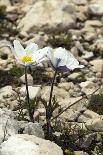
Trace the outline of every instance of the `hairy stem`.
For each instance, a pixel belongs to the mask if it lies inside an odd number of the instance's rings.
[[[52,101],[53,91],[56,75],[57,73],[57,69],[54,74],[53,80],[52,80],[50,94],[49,101],[46,111],[46,115],[47,129],[47,139],[50,139],[50,135],[51,125],[51,120],[52,112],[50,111],[52,107],[51,108],[52,104],[51,106],[52,102],[51,104]]]
[[[28,107],[29,117],[30,117],[30,121],[34,122],[34,120],[33,115],[31,109],[32,111],[30,104],[30,100],[28,86],[27,73],[27,67],[25,65],[25,77],[26,91],[26,95]]]

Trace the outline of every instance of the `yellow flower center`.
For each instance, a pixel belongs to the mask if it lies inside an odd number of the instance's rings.
[[[21,59],[22,62],[24,63],[31,62],[32,61],[32,57],[30,56],[23,56]]]

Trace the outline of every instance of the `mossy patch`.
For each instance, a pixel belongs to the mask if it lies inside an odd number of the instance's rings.
[[[92,95],[87,106],[87,108],[101,115],[103,115],[103,94],[94,94],[96,95]]]
[[[15,66],[9,71],[9,73],[11,76],[13,80],[12,79],[12,84],[15,86],[20,86],[21,84],[19,79],[24,73],[24,68]]]
[[[4,19],[6,14],[6,6],[5,5],[1,5],[0,8],[0,19]]]
[[[54,34],[49,36],[49,38],[47,42],[49,44],[53,47],[55,48],[58,47],[63,47],[67,49],[70,49],[72,47],[73,43],[71,34],[67,33],[68,34],[64,33],[57,33],[59,34]]]

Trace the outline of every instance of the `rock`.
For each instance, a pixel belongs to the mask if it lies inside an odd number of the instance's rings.
[[[27,74],[28,84],[29,85],[31,85],[32,87],[33,83],[33,76],[32,78],[31,74]],[[25,75],[24,75],[20,77],[20,79],[21,83],[25,84]]]
[[[1,5],[5,5],[8,6],[6,7],[11,6],[10,1],[11,0],[0,0],[0,5],[3,6]]]
[[[92,70],[95,72],[100,72],[101,73],[103,69],[103,60],[101,59],[95,59],[89,62],[91,63],[89,64],[93,65]]]
[[[72,40],[76,40],[77,41],[81,39],[81,31],[74,29],[70,29],[69,31],[72,37]]]
[[[0,89],[0,106],[2,107],[6,106],[12,108],[10,109],[14,109],[18,104],[17,100],[15,99],[17,99],[17,95],[15,91],[13,91],[12,86],[6,86]]]
[[[11,97],[11,96],[13,93],[12,86],[6,86],[0,89],[0,98],[1,100],[4,96],[4,98],[7,97]]]
[[[103,1],[101,0],[96,1],[98,0],[94,0],[89,4],[88,9],[88,13],[92,15],[102,16],[103,14]]]
[[[79,103],[74,104],[76,105],[71,106],[72,109],[77,111],[81,109],[84,105],[85,104],[80,104],[82,103],[77,101],[79,101],[82,97],[83,96],[75,97],[69,97],[69,96],[63,100],[62,100],[58,103],[62,106],[60,107],[64,107],[63,108],[71,105],[75,103],[76,102],[77,102]],[[74,117],[74,116],[73,115],[73,117]]]
[[[13,60],[13,55],[11,51],[8,47],[4,47],[8,45],[7,44],[8,42],[4,40],[2,41],[0,41],[0,69],[3,70],[10,70],[13,66],[14,58]]]
[[[10,136],[18,133],[18,128],[19,130],[18,125],[16,120],[14,120],[14,118],[15,116],[13,112],[12,111],[7,109],[8,108],[2,108],[4,109],[0,109],[0,143],[4,141],[4,140],[8,140],[6,139]]]
[[[77,42],[76,40],[75,45],[78,51],[81,51],[79,52],[84,53],[84,49],[82,45],[78,40]]]
[[[94,57],[94,56],[93,52],[87,52],[86,50],[85,55],[82,56],[83,58],[87,60],[92,60],[90,59]]]
[[[98,20],[87,20],[85,23],[85,27],[90,27],[88,26],[93,27],[102,27],[102,22]]]
[[[73,2],[77,5],[86,5],[87,4],[87,0],[73,0]]]
[[[86,21],[87,19],[86,15],[84,13],[78,12],[76,14],[77,19],[82,22]]]
[[[90,155],[88,153],[81,151],[74,151],[75,155]]]
[[[61,88],[54,86],[53,95],[55,95],[55,96],[57,100],[59,105],[64,108],[65,107],[66,107],[76,101],[80,99],[81,97],[82,96],[76,97],[70,97],[70,92],[65,90],[62,88]],[[52,87],[48,86],[46,86],[42,89],[41,94],[41,98],[48,102],[49,100],[50,92],[50,88]]]
[[[0,41],[1,44],[0,47],[1,45],[0,50],[0,58],[4,60],[12,58],[12,54],[11,50],[7,47],[3,47],[2,48],[3,44],[2,42],[4,41]],[[4,46],[6,46],[5,44]]]
[[[76,17],[75,16],[75,8],[73,4],[72,3],[68,3],[68,0],[63,1],[61,0],[60,1],[56,0],[52,3],[52,1],[48,0],[44,1],[39,1],[35,3],[20,22],[18,26],[21,30],[21,31],[30,33],[31,32],[40,31],[44,30],[48,31],[48,30],[52,31],[55,30],[62,30],[66,28],[70,28],[70,27],[75,25],[75,21]]]
[[[95,90],[96,88],[96,84],[90,81],[84,81],[86,82],[82,82],[79,84],[82,89],[80,90],[87,95],[88,95],[92,94]]]
[[[40,118],[43,117],[44,117],[44,121],[45,119],[46,113],[46,109],[44,108],[41,108],[37,109],[34,113],[33,118],[34,116],[34,120],[39,121],[40,121]]]
[[[39,123],[34,123],[30,122],[26,124],[23,132],[25,134],[34,135],[40,138],[44,138],[44,133],[42,127]]]
[[[92,133],[87,135],[86,136],[81,146],[81,148],[85,149],[90,147],[93,141],[95,141],[96,137],[96,133]]]
[[[90,118],[91,119],[100,118],[100,115],[92,111],[87,109],[83,114],[84,116]]]
[[[67,82],[63,83],[59,83],[58,87],[62,88],[67,91],[74,88],[74,84],[71,82],[67,83]]]
[[[25,134],[23,135],[18,135],[12,136],[6,141],[2,143],[0,150],[0,155],[25,155],[23,154],[28,155],[63,155],[63,153],[60,147],[55,144],[52,142],[48,140],[44,140],[40,138],[36,137],[32,135],[33,136],[29,135],[25,135]]]
[[[97,38],[97,34],[96,30],[92,27],[89,26],[87,27],[88,26],[84,27],[81,31],[82,34],[86,42],[87,41],[92,41],[96,39]]]
[[[29,123],[25,121],[26,122],[22,121],[19,121],[15,120],[15,118],[17,115],[12,112],[13,111],[6,109],[8,108],[2,108],[4,109],[0,109],[0,144],[3,140],[3,139],[6,140],[7,140],[8,137],[15,134],[23,132],[21,133],[23,133],[31,135],[34,135],[41,138],[44,138],[44,134],[41,124],[40,124],[36,122],[35,123],[29,122]],[[5,135],[5,139],[4,138],[4,133]]]
[[[77,85],[75,85],[74,89],[70,89],[69,91],[70,97],[80,97],[83,93],[81,91],[80,87]],[[76,79],[74,82],[78,81],[80,79]]]
[[[72,109],[68,109],[68,110],[59,116],[60,120],[64,122],[75,121],[77,120],[80,114],[79,112]]]
[[[68,76],[68,80],[75,81],[79,78],[81,77],[82,73],[80,72],[75,72],[73,73]]]
[[[57,101],[62,101],[70,94],[62,88],[57,88],[59,87],[54,86],[53,95],[54,93],[57,99]],[[41,97],[47,101],[49,100],[50,92],[50,88],[52,87],[48,86],[46,86],[42,89],[41,93]]]
[[[83,114],[79,116],[78,121],[79,122],[85,122],[91,119],[100,118],[100,115],[90,110],[85,110],[87,111],[83,112]]]
[[[96,119],[91,119],[86,122],[85,125],[87,129],[99,132],[103,132],[103,120],[99,118],[94,118]]]
[[[102,54],[103,52],[103,39],[101,37],[99,40],[98,38],[95,42],[93,46],[94,46],[93,49],[94,50],[96,50],[96,52]]]
[[[35,97],[39,96],[41,88],[39,87],[41,86],[28,86],[29,94],[31,100],[35,99]],[[21,95],[25,96],[26,94],[26,87],[24,86],[22,86],[20,90]]]

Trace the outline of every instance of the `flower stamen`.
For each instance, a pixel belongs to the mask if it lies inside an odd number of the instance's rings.
[[[23,62],[24,63],[31,62],[32,61],[32,57],[30,56],[26,56],[28,55],[24,56],[21,58],[22,63]]]

